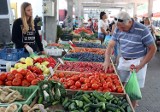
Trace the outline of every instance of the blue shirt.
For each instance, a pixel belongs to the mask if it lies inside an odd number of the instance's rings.
[[[140,23],[133,21],[133,24],[131,28],[128,32],[123,32],[118,30],[120,29],[116,28],[112,36],[112,40],[113,40],[119,43],[120,47],[120,52],[122,56],[122,57],[127,58],[139,58],[145,56],[147,53],[147,46],[152,45],[150,44],[154,44],[154,40],[153,37],[147,27],[146,27]]]

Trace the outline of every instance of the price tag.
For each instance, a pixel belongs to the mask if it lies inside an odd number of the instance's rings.
[[[58,61],[62,64],[64,65],[64,61],[60,58],[58,58]]]
[[[52,67],[49,67],[50,72],[51,76],[53,76],[55,72],[54,71]]]

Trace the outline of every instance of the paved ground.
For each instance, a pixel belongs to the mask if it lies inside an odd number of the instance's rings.
[[[143,97],[141,101],[139,103],[139,107],[137,107],[136,112],[160,112],[160,52],[156,54],[156,55],[149,64],[148,67],[146,81],[145,86],[142,90],[142,93]]]

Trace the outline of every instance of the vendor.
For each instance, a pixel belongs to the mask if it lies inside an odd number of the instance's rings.
[[[35,26],[32,14],[32,7],[30,3],[24,2],[21,7],[21,18],[16,19],[13,25],[12,32],[12,41],[14,42],[17,49],[21,48],[25,48],[29,53],[34,53],[32,52],[37,51],[37,45],[39,49],[44,55],[44,51],[43,46],[41,42],[41,41],[37,28],[37,26]]]

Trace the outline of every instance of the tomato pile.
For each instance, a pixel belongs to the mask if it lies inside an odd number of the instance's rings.
[[[66,61],[63,66],[62,63],[58,68],[57,70],[65,71],[69,71],[84,72],[96,72],[105,73],[105,71],[104,71],[102,63],[87,62],[70,62]],[[107,73],[114,73],[114,69],[112,65],[110,65],[107,71]]]
[[[83,28],[78,28],[80,29],[74,30],[74,33],[79,34],[82,32],[84,32],[88,34],[93,34],[93,32],[91,30]]]
[[[60,82],[63,83],[63,84],[66,89],[77,90],[83,90],[85,91],[90,90],[88,91],[96,90],[102,92],[114,92],[123,93],[123,89],[119,80],[118,76],[114,74],[107,75],[102,73],[101,74],[97,73],[89,73],[73,74],[68,74],[68,75],[62,72],[60,72],[55,74],[54,74],[52,78],[49,80],[55,80]]]
[[[0,85],[13,86],[24,86],[37,85],[38,82],[42,80],[44,80],[44,76],[43,75],[34,73],[36,71],[32,72],[31,71],[27,69],[28,70],[21,69],[23,70],[17,71],[19,70],[13,70],[12,72],[8,72],[2,73],[0,75]]]

